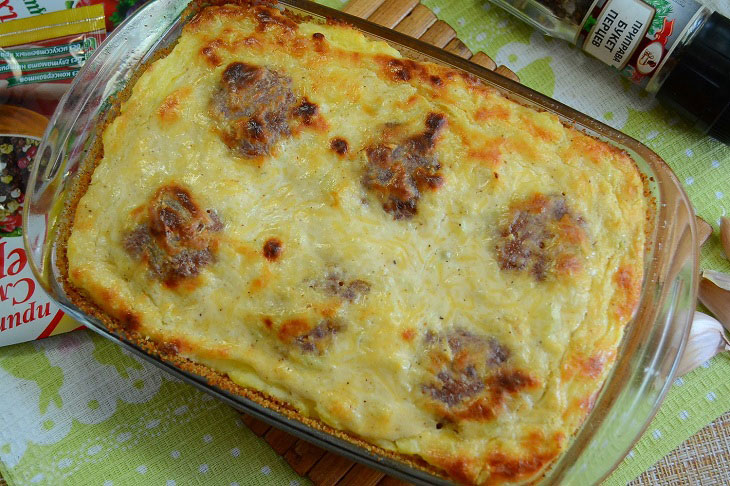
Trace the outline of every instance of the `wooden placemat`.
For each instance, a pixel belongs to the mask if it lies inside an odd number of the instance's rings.
[[[511,79],[519,82],[517,75],[505,66],[498,66],[489,56],[482,52],[474,53],[461,41],[457,38],[455,30],[443,21],[437,19],[436,15],[427,7],[419,3],[419,0],[351,0],[342,10],[347,13],[395,30],[406,35],[416,38],[464,58]]]
[[[629,486],[652,486],[656,485],[669,486],[700,485],[709,486],[730,484],[730,411],[689,438],[671,453],[667,455],[629,484]]]

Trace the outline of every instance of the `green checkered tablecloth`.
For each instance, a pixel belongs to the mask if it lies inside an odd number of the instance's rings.
[[[112,486],[145,484],[178,485],[204,484],[239,485],[307,485],[309,480],[299,477],[260,439],[247,430],[233,410],[85,330],[38,341],[0,349],[0,472],[10,485],[57,484]],[[683,182],[700,216],[712,223],[716,231],[702,253],[702,267],[730,272],[730,264],[723,260],[717,232],[718,219],[730,210],[730,149],[698,134],[607,68],[564,43],[546,38],[483,0],[423,0],[426,5],[457,30],[460,39],[475,52],[481,50],[516,71],[524,83],[637,138],[664,158]],[[645,435],[606,484],[625,484],[706,424],[730,408],[730,358],[721,355],[675,383],[662,408]],[[727,0],[714,0],[715,7],[730,16]],[[328,0],[321,3],[340,8],[344,2]]]

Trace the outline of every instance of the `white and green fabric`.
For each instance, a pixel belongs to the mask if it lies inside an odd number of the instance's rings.
[[[80,331],[40,341],[0,349],[0,473],[10,485],[57,484],[112,486],[147,484],[172,485],[210,484],[223,485],[304,485],[310,482],[298,476],[259,438],[246,429],[235,411],[87,331]],[[730,263],[723,258],[717,232],[718,219],[730,210],[730,149],[689,129],[680,119],[637,90],[606,67],[563,42],[548,39],[483,0],[424,0],[424,4],[457,30],[460,39],[475,52],[481,50],[517,72],[524,83],[639,139],[663,157],[683,181],[699,215],[714,225],[716,231],[702,253],[702,267],[729,272]],[[730,408],[730,359],[723,354],[675,383],[662,408],[644,436],[606,483],[612,486],[627,483],[684,440]],[[713,0],[715,7],[730,16],[730,5],[724,0]],[[328,6],[341,7],[345,2],[326,0]]]
[[[0,350],[0,472],[9,485],[87,485],[110,486],[152,484],[165,486],[200,484],[231,485],[290,485],[307,484],[259,438],[250,432],[234,410],[124,351],[118,346],[88,331],[84,330]]]

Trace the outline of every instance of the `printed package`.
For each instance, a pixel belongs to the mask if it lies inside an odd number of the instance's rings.
[[[33,277],[23,245],[22,232],[22,214],[25,192],[31,165],[51,115],[59,100],[83,64],[106,36],[104,6],[94,5],[70,8],[61,1],[25,0],[0,0],[0,105],[0,346],[38,339],[77,329],[80,325],[65,315],[45,292]]]

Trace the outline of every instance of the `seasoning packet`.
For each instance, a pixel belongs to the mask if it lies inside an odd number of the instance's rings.
[[[74,5],[67,0],[2,0],[0,3],[0,23],[3,23],[24,18],[53,12],[70,8]]]
[[[38,339],[76,329],[81,325],[64,314],[33,277],[23,245],[22,232],[22,214],[25,192],[32,162],[52,113],[61,97],[85,61],[106,36],[104,9],[102,5],[93,5],[32,16],[0,23],[0,346]],[[4,10],[11,0],[0,0],[0,16],[10,15]]]
[[[83,64],[106,36],[103,5],[93,5],[29,17],[0,24],[0,103],[26,107],[46,116],[51,115],[60,98]]]
[[[144,0],[0,0],[0,23],[16,20],[37,15],[45,14],[63,10],[99,4],[103,6],[106,20],[106,29],[108,33],[114,28],[126,17],[127,13],[130,9],[136,9],[135,5]]]

